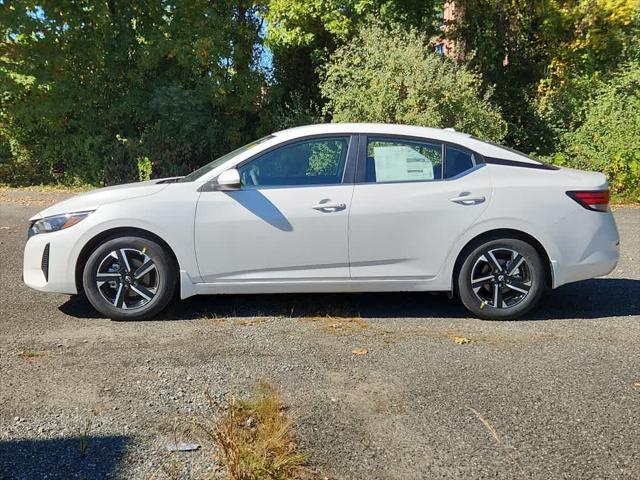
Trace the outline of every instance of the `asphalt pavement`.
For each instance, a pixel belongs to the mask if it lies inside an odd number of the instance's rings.
[[[463,479],[640,479],[640,208],[614,209],[622,241],[620,266],[609,276],[568,285],[550,292],[524,321],[488,322],[470,318],[462,306],[444,295],[398,294],[231,295],[192,298],[172,305],[157,321],[115,322],[98,316],[83,297],[47,294],[30,290],[21,283],[22,250],[26,240],[27,218],[63,195],[3,190],[0,199],[0,479],[79,478],[207,478],[222,474],[213,447],[186,426],[212,415],[204,391],[222,403],[231,395],[250,396],[260,381],[268,381],[280,391],[295,422],[296,440],[319,478],[360,479],[458,478]],[[167,454],[166,444],[179,433],[202,445],[199,451]],[[367,354],[351,353],[361,347]]]

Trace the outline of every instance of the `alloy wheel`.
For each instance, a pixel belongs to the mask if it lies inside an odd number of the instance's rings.
[[[95,276],[95,280],[98,290],[104,299],[118,309],[137,309],[145,306],[153,299],[158,291],[160,278],[157,267],[152,258],[146,254],[146,249],[140,250],[129,248],[121,248],[112,251],[101,260]]]
[[[495,248],[484,252],[479,256],[471,270],[471,287],[476,297],[485,305],[500,309],[513,307],[523,301],[527,296],[532,287],[533,278],[531,268],[523,256],[515,250],[507,248]]]

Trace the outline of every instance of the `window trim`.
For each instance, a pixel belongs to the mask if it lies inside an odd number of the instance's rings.
[[[455,180],[475,171],[486,163],[484,157],[477,152],[465,146],[455,143],[435,138],[396,134],[384,134],[364,133],[359,135],[358,144],[357,166],[354,180],[355,184],[371,185],[376,184],[417,183],[428,183]],[[441,144],[442,154],[442,172],[443,178],[430,180],[402,180],[379,182],[366,182],[366,159],[368,144],[370,138],[387,140],[392,141],[404,141]],[[444,178],[444,174],[446,165],[446,154],[447,146],[473,155],[473,167],[451,178]]]

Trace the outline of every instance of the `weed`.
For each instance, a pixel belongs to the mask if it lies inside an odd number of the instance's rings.
[[[37,358],[43,356],[44,354],[43,352],[28,350],[24,350],[20,352],[17,355],[23,359],[28,360]]]
[[[304,458],[297,450],[293,437],[291,420],[287,418],[281,398],[269,384],[263,382],[255,399],[248,401],[238,399],[232,396],[226,410],[217,421],[198,425],[215,444],[221,453],[221,460],[227,471],[229,478],[233,480],[252,480],[256,479],[273,480],[290,480],[306,478],[306,470],[303,466]],[[215,401],[209,397],[210,404],[215,405]]]
[[[85,420],[84,428],[81,428],[80,433],[80,456],[85,458],[89,445],[89,437],[92,426],[92,418],[88,416]]]

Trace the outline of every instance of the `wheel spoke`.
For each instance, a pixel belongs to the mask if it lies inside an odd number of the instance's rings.
[[[502,290],[499,284],[494,284],[494,288],[493,292],[494,300],[493,304],[494,308],[502,308],[503,306],[503,301]]]
[[[122,308],[124,304],[124,287],[123,283],[119,283],[116,295],[114,299],[113,304],[118,308]]]
[[[492,251],[488,251],[487,254],[488,259],[489,257],[489,262],[492,266],[492,269],[496,271],[497,272],[502,272],[503,268],[494,255]]]
[[[96,282],[104,282],[113,281],[120,282],[122,276],[118,273],[104,272],[106,273],[98,273],[96,276]]]
[[[156,268],[155,263],[150,259],[149,259],[134,272],[134,277],[136,280],[140,278],[152,270]]]
[[[124,270],[129,271],[131,270],[126,254],[126,250],[124,249],[119,249],[118,251],[117,249],[117,254],[120,265],[120,267],[126,269]]]
[[[148,301],[152,299],[154,295],[155,294],[148,290],[144,287],[140,285],[131,285],[131,290],[138,294],[139,295],[144,299]]]
[[[471,286],[474,288],[479,287],[487,283],[492,279],[493,279],[493,275],[490,275],[476,279],[472,279],[472,281]]]
[[[507,284],[507,287],[513,290],[526,294],[528,293],[531,287],[520,281],[512,280]]]
[[[520,266],[524,261],[524,257],[516,252],[516,256],[510,261],[508,266],[507,269],[507,275],[513,275],[513,274]]]

